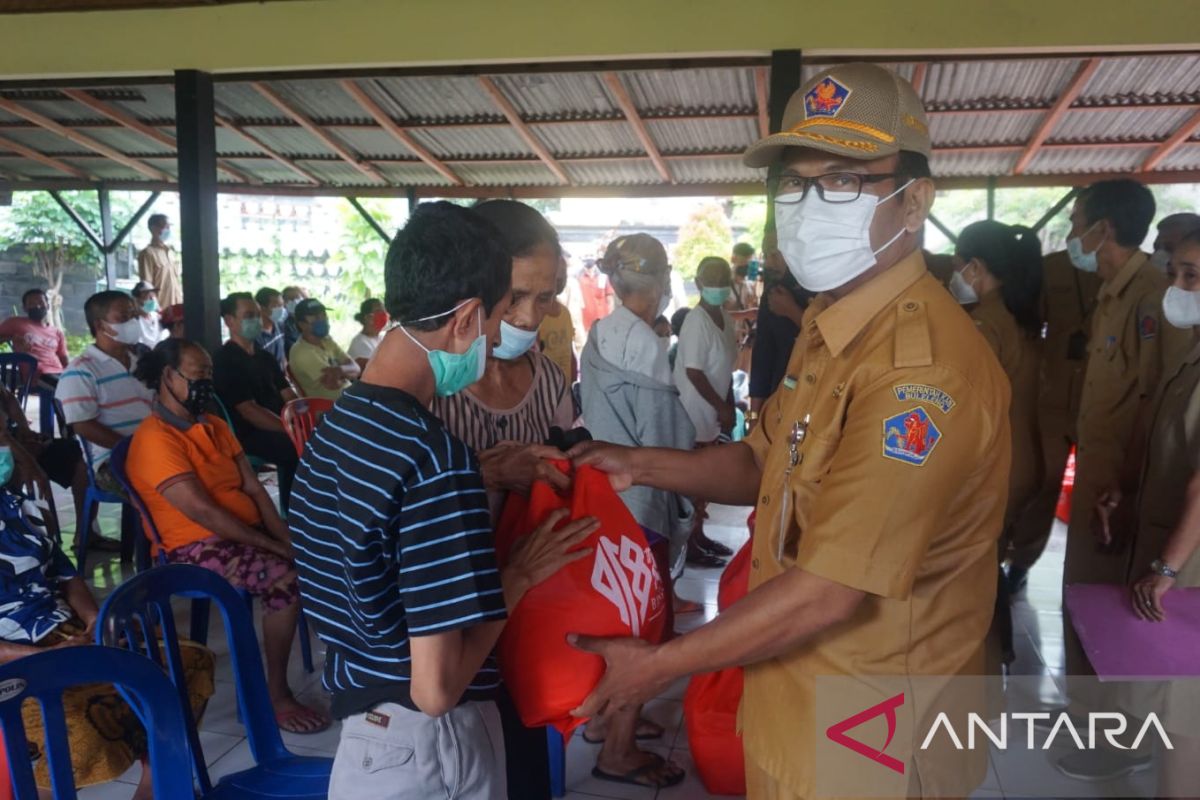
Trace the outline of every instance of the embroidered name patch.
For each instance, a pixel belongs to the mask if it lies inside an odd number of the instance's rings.
[[[914,466],[923,466],[940,440],[942,434],[923,408],[916,407],[910,410],[885,419],[883,423],[883,457]]]
[[[823,116],[832,117],[837,115],[851,92],[849,88],[831,77],[827,77],[805,94],[805,117],[809,118]]]
[[[388,728],[390,723],[390,716],[372,711],[365,714],[365,721],[370,724],[383,728]]]
[[[1139,334],[1141,339],[1146,340],[1150,340],[1155,338],[1157,331],[1157,322],[1153,316],[1145,315],[1139,321]]]
[[[944,391],[936,387],[922,384],[907,384],[894,386],[893,390],[898,401],[906,403],[912,401],[928,403],[938,408],[944,413],[948,413],[955,405],[954,399]]]

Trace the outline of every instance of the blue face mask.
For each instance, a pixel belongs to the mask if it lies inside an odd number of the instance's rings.
[[[732,293],[731,287],[702,287],[701,292],[701,296],[704,302],[712,306],[721,307],[728,300]]]
[[[270,312],[270,318],[275,325],[282,325],[288,316],[288,311],[286,307],[282,306],[274,307]]]
[[[326,320],[319,321],[315,321],[311,327],[311,331],[314,336],[320,339],[327,338],[330,334],[330,323]]]
[[[1097,255],[1099,247],[1103,245],[1104,239],[1091,253],[1084,253],[1082,240],[1096,225],[1092,225],[1082,236],[1068,239],[1067,248],[1069,259],[1076,268],[1087,273],[1094,273],[1098,271],[1098,264]]]
[[[14,462],[12,452],[10,448],[7,446],[0,448],[0,486],[5,485],[11,480],[14,469]]]
[[[493,354],[496,358],[507,360],[513,360],[525,354],[537,340],[537,331],[528,331],[509,324],[505,321],[501,321],[500,329],[501,333],[501,339],[499,345],[494,349]]]
[[[482,322],[479,318],[478,325],[479,334],[464,353],[454,353],[438,350],[431,350],[419,341],[408,331],[405,322],[400,328],[410,340],[425,351],[434,377],[436,395],[442,397],[447,397],[458,393],[479,380],[484,374],[488,349],[486,337],[482,332]],[[469,301],[465,301],[446,312],[417,320],[411,322],[422,322],[441,318],[454,313]]]

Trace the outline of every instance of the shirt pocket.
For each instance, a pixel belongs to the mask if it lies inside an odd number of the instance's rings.
[[[795,474],[803,481],[819,483],[830,470],[840,439],[838,435],[824,434],[813,434],[801,451],[803,455],[802,459],[796,468]]]
[[[415,752],[413,745],[402,743],[390,742],[383,738],[377,738],[357,733],[343,735],[339,748],[347,763],[353,765],[356,770],[373,775],[380,772],[405,766],[413,760]]]

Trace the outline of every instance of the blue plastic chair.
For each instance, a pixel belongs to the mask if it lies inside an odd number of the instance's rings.
[[[144,548],[145,568],[149,568],[149,542],[153,541],[157,551],[155,562],[161,566],[168,564],[161,536],[142,499],[129,480],[126,468],[129,447],[132,437],[124,437],[110,452],[110,470],[125,491],[141,519],[142,534],[139,538],[139,546]],[[192,600],[190,640],[203,644],[207,642],[210,614],[210,602],[205,596]],[[306,672],[312,674],[315,670],[312,654],[310,636],[305,616],[302,609],[297,624],[297,636],[300,641],[302,663]],[[252,610],[253,596],[243,590],[236,590],[243,598],[248,610]],[[143,562],[143,556],[136,559],[139,565]],[[140,565],[138,571],[143,569]]]
[[[220,397],[214,394],[214,400],[221,412],[224,420],[232,433],[235,430],[233,422],[230,414]],[[257,473],[268,463],[261,458],[254,456],[247,452],[245,454],[251,466]]]
[[[20,403],[22,410],[26,408],[28,397],[32,391],[33,384],[38,368],[38,363],[35,357],[26,353],[0,353],[0,382],[11,392],[15,395]]]
[[[223,616],[234,674],[238,703],[256,767],[221,778],[214,796],[280,798],[326,798],[333,759],[296,756],[285,748],[271,707],[259,647],[251,617],[237,591],[220,575],[195,565],[173,564],[138,574],[118,587],[101,606],[96,627],[97,643],[113,646],[125,646],[162,665],[155,628],[161,625],[162,649],[166,650],[168,673],[178,690],[178,700],[190,715],[171,601],[173,596],[208,596]],[[212,786],[194,725],[187,731],[195,774],[206,797]]]
[[[33,698],[40,702],[46,737],[46,749],[55,800],[72,800],[77,797],[70,757],[67,724],[61,698],[62,690],[86,684],[105,683],[116,685],[132,702],[145,726],[155,798],[193,798],[193,785],[190,775],[185,722],[176,690],[158,668],[143,657],[111,648],[91,647],[49,650],[24,657],[0,667],[0,723],[16,800],[35,800],[38,796],[20,708],[25,700]]]
[[[565,780],[566,766],[566,744],[560,732],[552,726],[546,726],[550,774],[551,793],[554,798],[561,798],[566,796]]]

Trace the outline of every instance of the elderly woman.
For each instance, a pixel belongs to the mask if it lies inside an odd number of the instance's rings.
[[[435,400],[432,409],[454,435],[463,440],[478,454],[485,483],[497,512],[507,491],[528,492],[533,480],[541,479],[566,489],[569,480],[544,460],[564,455],[545,444],[553,428],[570,429],[573,423],[573,402],[562,370],[536,347],[540,325],[555,306],[561,262],[561,248],[556,230],[534,209],[516,201],[496,200],[479,204],[472,209],[497,227],[512,257],[512,302],[501,324],[501,340],[487,361],[483,378],[461,393]],[[593,775],[599,778],[624,780],[647,786],[673,785],[683,773],[657,755],[638,750],[635,739],[662,737],[662,727],[638,718],[636,709],[593,721],[584,733],[590,742],[604,741]],[[507,700],[502,702],[507,755],[509,796],[515,798],[550,797],[544,732],[524,730]]]
[[[211,358],[202,347],[183,339],[167,339],[139,361],[134,375],[156,393],[151,415],[142,422],[132,438],[126,468],[131,484],[145,505],[160,534],[169,562],[194,564],[218,572],[233,585],[248,592],[263,604],[262,626],[268,688],[279,728],[296,734],[316,733],[330,726],[329,717],[296,701],[287,681],[287,665],[299,613],[299,591],[288,529],[229,427],[219,416],[205,413],[214,398]]]
[[[10,507],[0,527],[0,663],[8,663],[41,650],[91,645],[98,613],[97,602],[62,550],[17,505],[15,497],[3,493],[0,502]],[[137,800],[152,798],[150,771],[146,767],[145,736],[137,717],[111,685],[96,684],[72,688],[62,695],[76,787],[108,782],[121,776],[137,759],[144,763],[141,780],[133,796]],[[194,716],[199,717],[213,692],[214,659],[211,652],[195,643],[181,642],[181,653]],[[49,767],[45,755],[40,705],[30,700],[22,708],[24,723],[35,761],[35,778],[40,788],[50,789]],[[0,483],[6,482],[12,468],[12,461],[0,455]]]
[[[1164,606],[1164,596],[1170,588],[1200,588],[1200,344],[1196,344],[1172,371],[1165,372],[1156,398],[1140,483],[1137,532],[1133,542],[1131,602],[1135,614],[1149,623],[1161,621],[1169,615],[1169,604]],[[1156,697],[1145,691],[1136,695],[1134,713],[1157,710],[1172,738],[1175,749],[1165,753],[1160,762],[1158,797],[1196,797],[1197,788],[1197,766],[1200,762],[1200,740],[1195,721],[1195,709],[1200,706],[1200,689],[1195,679],[1174,681],[1157,688]],[[1200,232],[1193,232],[1176,245],[1167,271],[1172,283],[1163,300],[1164,317],[1171,325],[1193,331],[1193,342],[1200,342]],[[1097,510],[1102,523],[1098,531],[1102,545],[1112,544],[1107,519],[1121,504],[1121,490],[1115,489],[1101,496]]]

